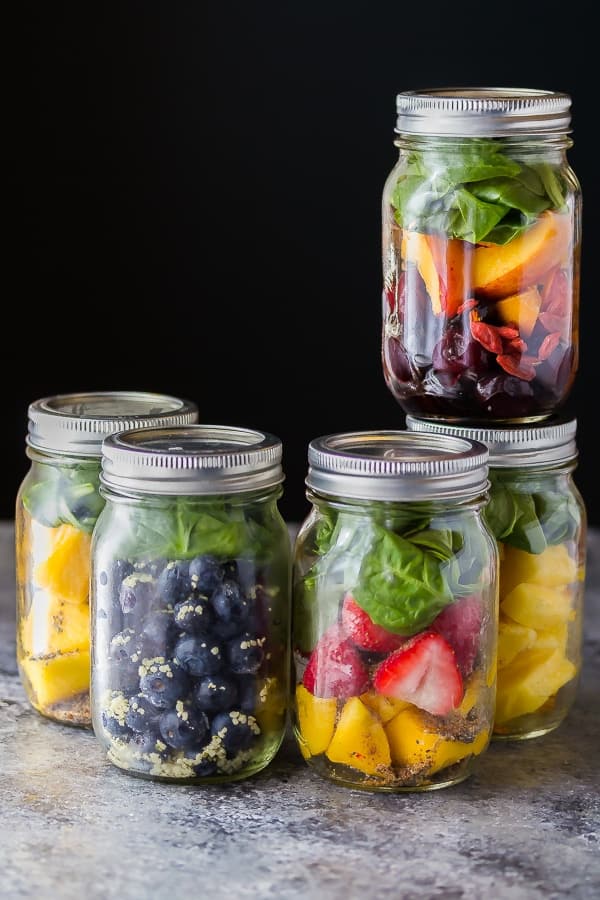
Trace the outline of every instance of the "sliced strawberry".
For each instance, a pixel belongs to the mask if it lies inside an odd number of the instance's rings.
[[[347,698],[359,695],[368,689],[369,683],[369,672],[352,641],[347,637],[339,623],[334,623],[320,638],[309,658],[303,677],[304,687],[315,696],[322,698]]]
[[[464,678],[471,673],[479,647],[481,626],[483,617],[483,608],[480,597],[475,596],[469,596],[460,599],[445,607],[430,626],[432,630],[442,635],[450,645],[454,651],[459,669]]]
[[[373,682],[375,688],[379,693],[409,702],[435,715],[446,715],[460,704],[463,696],[463,683],[452,648],[441,635],[429,630],[414,636],[384,660],[375,671]]]
[[[343,602],[341,620],[343,630],[352,643],[362,650],[380,653],[389,653],[401,646],[405,642],[406,638],[388,631],[381,626],[375,624],[364,610],[357,603],[349,592],[345,597]]]

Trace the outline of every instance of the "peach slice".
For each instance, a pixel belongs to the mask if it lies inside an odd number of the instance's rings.
[[[566,257],[571,237],[571,221],[569,215],[547,211],[541,215],[536,223],[510,242],[503,245],[477,247],[473,254],[473,291],[484,298],[495,299],[521,293],[527,288],[538,283],[547,271]]]
[[[519,331],[521,337],[529,337],[533,331],[539,315],[542,299],[537,287],[533,286],[523,292],[514,294],[496,303],[496,310],[501,320],[506,323],[515,324]]]

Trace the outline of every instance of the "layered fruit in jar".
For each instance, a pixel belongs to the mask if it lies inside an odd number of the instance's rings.
[[[384,270],[382,360],[386,384],[406,412],[418,416],[477,421],[533,421],[547,417],[565,402],[575,377],[578,354],[579,228],[579,189],[572,171],[561,162],[560,153],[554,163],[536,153],[513,149],[508,141],[488,139],[455,140],[404,152],[387,181],[383,199],[383,266]]]
[[[470,773],[473,760],[487,748],[491,733],[495,695],[496,603],[494,547],[477,526],[463,518],[433,516],[422,508],[410,515],[363,516],[330,509],[325,517],[311,515],[298,536],[294,567],[293,644],[296,679],[294,714],[295,733],[302,755],[319,773],[342,784],[382,791],[426,790],[458,782]]]
[[[103,505],[98,489],[99,467],[98,462],[73,464],[66,462],[62,465],[34,463],[19,492],[16,515],[17,594],[19,609],[17,636],[17,655],[20,674],[31,704],[42,714],[64,723],[83,726],[91,725],[89,695],[90,673],[90,624],[89,585],[91,532]]]
[[[585,564],[582,534],[582,510],[573,494],[526,480],[520,483],[513,473],[503,476],[497,472],[493,475],[491,499],[485,515],[497,538],[500,550],[500,588],[497,690],[494,737],[519,739],[539,736],[556,728],[565,717],[574,700],[581,665],[582,611]]]
[[[274,757],[283,737],[287,711],[288,660],[289,542],[286,530],[273,529],[268,513],[232,511],[227,503],[174,499],[156,505],[115,504],[102,527],[94,554],[93,595],[93,727],[111,762],[132,774],[168,781],[219,781],[247,776],[264,767]]]

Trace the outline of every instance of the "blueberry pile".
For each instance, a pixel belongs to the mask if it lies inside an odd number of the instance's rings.
[[[233,773],[255,754],[261,731],[256,718],[257,708],[264,696],[265,672],[268,667],[266,595],[254,566],[244,559],[221,562],[210,554],[187,560],[155,560],[141,564],[117,559],[110,572],[99,572],[99,583],[108,594],[108,603],[100,606],[100,617],[106,620],[106,657],[100,666],[99,683],[102,688],[102,727],[110,738],[113,756],[122,761],[127,757],[129,767],[158,774],[188,777]]]

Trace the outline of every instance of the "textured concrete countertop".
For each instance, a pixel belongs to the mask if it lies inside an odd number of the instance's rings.
[[[11,523],[0,523],[0,898],[169,898],[306,898],[312,900],[456,898],[596,898],[600,896],[600,532],[589,535],[585,662],[576,705],[558,731],[530,742],[491,745],[471,779],[452,788],[424,794],[378,795],[349,790],[319,780],[307,767],[289,738],[269,768],[251,779],[226,786],[187,787],[157,784],[128,777],[105,761],[92,733],[57,725],[40,717],[27,705],[15,664],[13,540]]]

